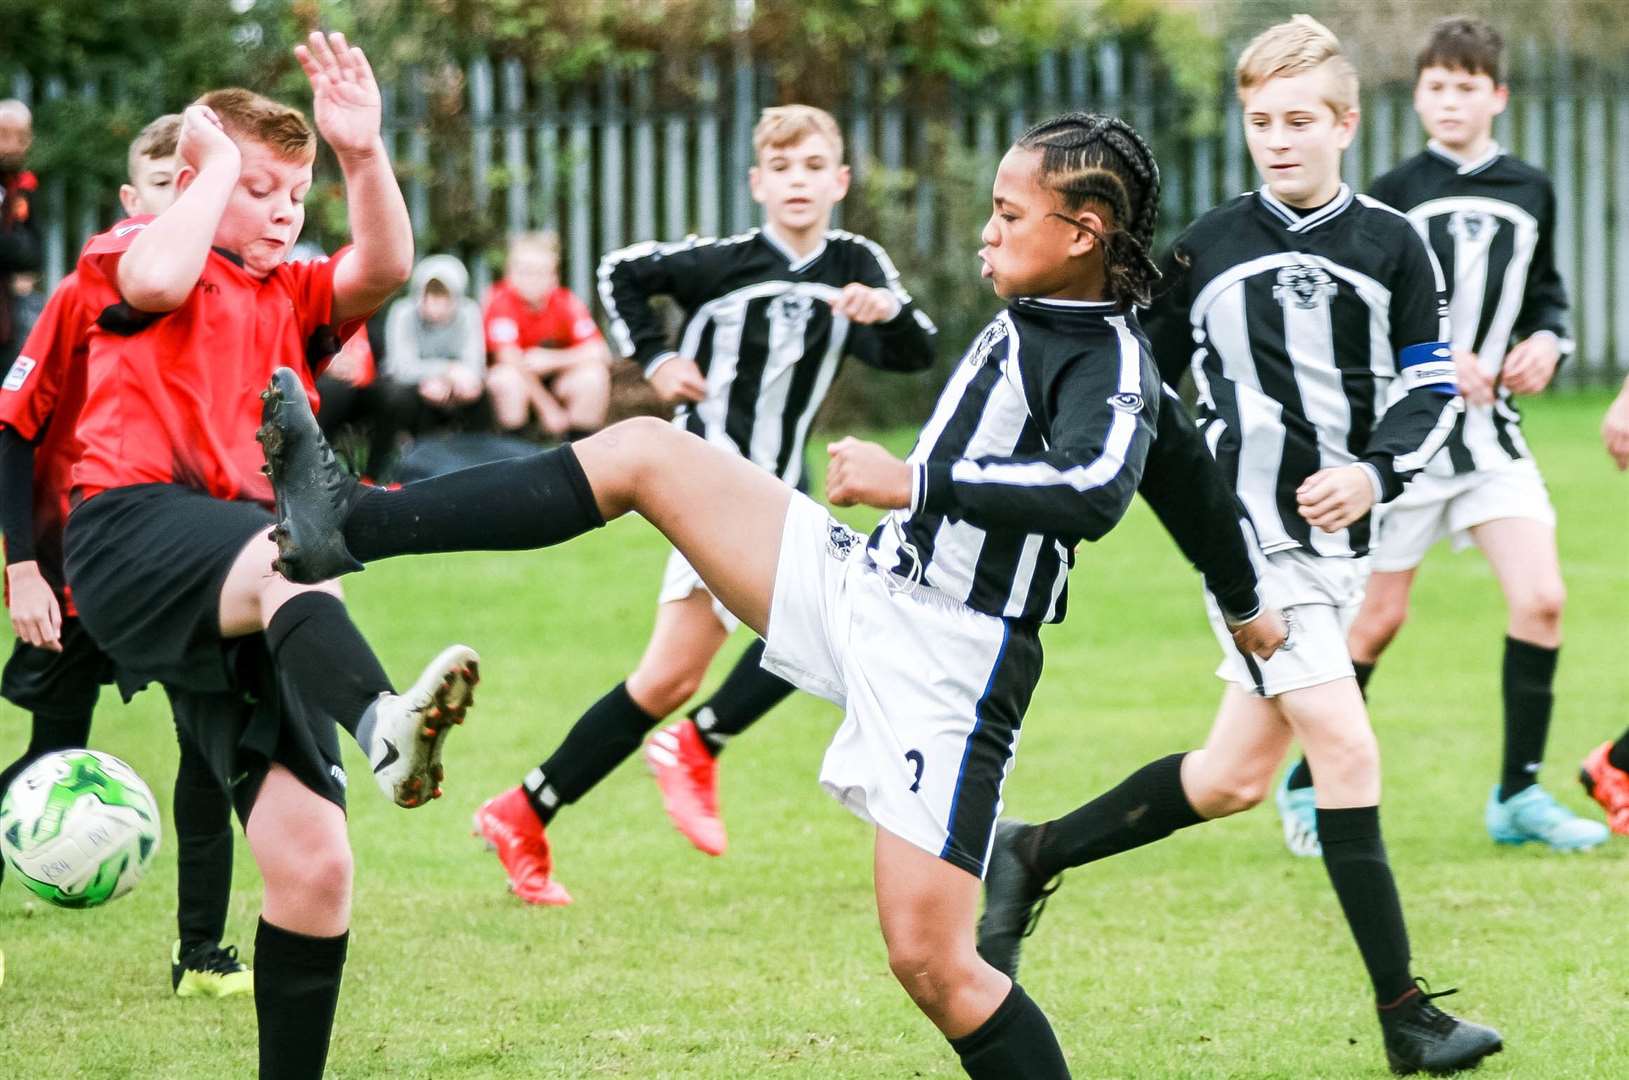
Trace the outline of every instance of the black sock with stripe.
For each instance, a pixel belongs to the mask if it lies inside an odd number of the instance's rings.
[[[546,826],[561,805],[575,802],[595,786],[638,749],[644,737],[661,719],[645,712],[630,696],[624,683],[619,683],[588,709],[572,727],[554,753],[525,778],[523,785],[534,810]]]
[[[1504,716],[1504,743],[1501,774],[1501,799],[1508,799],[1536,783],[1538,772],[1544,757],[1554,700],[1553,685],[1560,651],[1506,636],[1502,669],[1502,689]]]
[[[761,662],[765,649],[765,641],[758,637],[743,653],[724,681],[710,698],[688,714],[696,724],[703,744],[716,758],[730,738],[743,732],[793,692],[792,684],[763,668]]]

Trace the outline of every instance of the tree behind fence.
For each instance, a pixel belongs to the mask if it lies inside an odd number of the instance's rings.
[[[758,222],[745,182],[757,112],[778,99],[770,70],[739,53],[697,58],[687,67],[605,72],[585,82],[559,86],[513,60],[476,59],[461,71],[409,72],[386,92],[386,134],[423,250],[454,250],[470,260],[476,285],[484,287],[500,267],[505,235],[531,227],[557,229],[564,245],[563,279],[579,295],[593,296],[593,271],[600,254],[639,239],[738,232]],[[925,90],[895,66],[858,61],[832,75],[830,105],[843,127],[857,183],[839,218],[884,243],[944,332],[944,352],[953,354],[996,305],[978,281],[973,260],[995,164],[1014,136],[1035,119],[1074,107],[1122,114],[1153,141],[1163,170],[1163,239],[1213,205],[1256,184],[1231,87],[1219,86],[1208,110],[1183,99],[1146,52],[1111,41],[1044,54],[1034,65],[980,85]],[[1563,376],[1575,384],[1602,383],[1629,371],[1629,93],[1599,81],[1574,82],[1568,56],[1530,44],[1514,51],[1512,105],[1495,126],[1500,143],[1553,176],[1558,199],[1556,255],[1573,300],[1578,354]],[[1363,185],[1424,145],[1406,84],[1366,88],[1359,136],[1348,156],[1347,178]],[[109,217],[113,193],[84,190],[69,177],[48,176],[43,190],[50,281],[59,277],[79,242]],[[75,93],[94,98],[99,88],[13,75],[13,92],[26,99]]]

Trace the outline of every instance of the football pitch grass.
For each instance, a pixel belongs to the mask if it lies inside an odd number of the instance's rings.
[[[577,899],[569,909],[530,909],[508,894],[498,864],[468,832],[478,802],[520,780],[588,704],[632,669],[647,638],[665,545],[644,522],[629,520],[550,552],[397,560],[346,581],[351,608],[401,685],[448,641],[471,643],[484,657],[478,706],[448,744],[446,798],[411,813],[386,804],[348,742],[356,873],[354,929],[328,1070],[335,1077],[957,1077],[955,1057],[888,974],[872,901],[869,831],[822,792],[814,779],[838,711],[806,695],[791,699],[723,755],[721,792],[731,849],[719,860],[697,853],[666,823],[656,788],[636,759],[555,822],[557,873]],[[1477,1075],[1580,1078],[1629,1076],[1628,839],[1581,856],[1493,846],[1481,814],[1499,763],[1502,602],[1485,562],[1438,547],[1420,575],[1413,618],[1374,676],[1372,704],[1385,764],[1384,825],[1412,933],[1416,968],[1436,989],[1461,988],[1444,1006],[1502,1030],[1508,1047]],[[1365,976],[1319,862],[1288,856],[1271,805],[1070,874],[1024,953],[1023,984],[1051,1015],[1077,1077],[1376,1077],[1386,1073]],[[1152,758],[1200,743],[1217,702],[1216,647],[1198,601],[1197,580],[1140,502],[1107,539],[1080,549],[1066,624],[1045,630],[1046,663],[1007,790],[1008,812],[1035,819],[1067,810]],[[0,892],[0,942],[8,966],[0,997],[0,1076],[205,1078],[253,1075],[256,1034],[252,1001],[175,1000],[166,967],[174,930],[174,834],[167,819],[164,850],[134,894],[95,912],[50,910],[11,881]],[[1598,818],[1573,779],[1583,753],[1629,724],[1629,481],[1612,470],[1597,437],[1605,395],[1548,398],[1529,406],[1529,434],[1559,507],[1561,552],[1570,596],[1546,784],[1563,802]],[[169,810],[176,742],[159,693],[148,691],[127,709],[105,692],[92,743],[133,763]],[[228,941],[252,950],[260,883],[241,835]],[[0,754],[13,755],[25,739],[25,717],[4,705]]]

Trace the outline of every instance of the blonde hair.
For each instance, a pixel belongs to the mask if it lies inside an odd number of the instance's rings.
[[[127,156],[127,175],[130,180],[135,181],[136,167],[138,158],[145,158],[157,161],[165,161],[175,157],[182,120],[181,114],[167,114],[152,121],[141,130],[130,145]]]
[[[228,88],[207,92],[196,103],[209,107],[217,114],[227,134],[236,141],[252,141],[262,144],[287,161],[305,163],[313,162],[316,152],[315,136],[303,113],[246,89]]]
[[[1289,20],[1271,27],[1253,39],[1240,56],[1236,68],[1236,87],[1240,98],[1273,78],[1295,76],[1327,65],[1333,89],[1324,101],[1339,116],[1358,106],[1359,76],[1343,52],[1337,36],[1320,22],[1308,15],[1298,14]]]
[[[838,163],[843,161],[844,145],[840,128],[830,113],[816,107],[798,104],[764,108],[753,132],[753,143],[755,156],[762,154],[766,148],[789,146],[811,135],[823,136],[831,145]]]
[[[547,256],[558,266],[561,254],[561,245],[557,234],[551,230],[532,231],[516,233],[510,238],[506,260],[510,260],[519,252],[530,252]]]

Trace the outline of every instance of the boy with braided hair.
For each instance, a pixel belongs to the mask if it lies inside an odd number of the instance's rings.
[[[1341,184],[1339,163],[1357,128],[1357,77],[1333,33],[1307,16],[1298,16],[1259,35],[1239,58],[1236,75],[1248,146],[1265,185],[1207,213],[1177,239],[1148,319],[1154,354],[1169,382],[1191,364],[1207,443],[1230,480],[1259,544],[1258,565],[1264,602],[1283,610],[1291,631],[1285,648],[1261,661],[1236,647],[1222,606],[1207,598],[1224,659],[1218,673],[1229,685],[1204,748],[1155,760],[1094,801],[1041,826],[1002,822],[991,862],[979,948],[996,967],[1015,972],[1020,943],[1061,871],[1162,839],[1179,829],[1248,809],[1262,800],[1293,736],[1305,747],[1319,781],[1317,814],[1325,867],[1372,981],[1389,1064],[1398,1072],[1466,1069],[1502,1047],[1498,1033],[1442,1013],[1413,977],[1402,909],[1379,832],[1379,754],[1346,648],[1345,631],[1361,597],[1371,506],[1395,498],[1445,441],[1461,412],[1446,335],[1442,279],[1432,254],[1403,216]]]
[[[1144,474],[1163,401],[1159,378],[1133,311],[1156,272],[1145,256],[1159,190],[1151,154],[1118,120],[1077,115],[1056,126],[1090,133],[1071,149],[1047,142],[1047,124],[1009,149],[996,175],[991,216],[983,231],[982,274],[1008,303],[969,346],[906,461],[876,444],[847,438],[829,447],[827,491],[833,502],[889,510],[867,541],[785,482],[689,432],[649,419],[630,420],[564,448],[384,491],[359,486],[334,467],[315,475],[290,464],[312,459],[322,437],[291,372],[275,377],[265,419],[280,514],[280,570],[295,580],[318,580],[383,557],[464,549],[522,549],[557,544],[632,510],[663,531],[721,603],[767,639],[764,666],[843,707],[846,714],[820,769],[823,787],[876,829],[875,888],[891,969],[976,1078],[1050,1080],[1070,1075],[1050,1023],[1019,986],[979,958],[972,937],[979,885],[1025,709],[1041,670],[1040,626],[1064,617],[1073,546],[1110,532]],[[1187,538],[1215,537],[1225,591],[1244,615],[1257,607],[1248,556],[1221,477],[1200,470],[1216,496],[1170,504]],[[1243,646],[1272,653],[1277,616],[1261,611],[1240,633]]]

